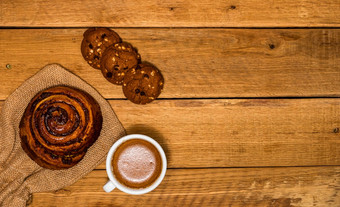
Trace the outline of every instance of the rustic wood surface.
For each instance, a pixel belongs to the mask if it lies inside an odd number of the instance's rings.
[[[6,26],[41,27],[39,26],[58,27],[86,27],[90,26],[125,27],[311,27],[340,26],[340,9],[339,0],[302,0],[298,1],[294,0],[263,1],[247,0],[232,0],[228,1],[222,0],[180,0],[174,1],[168,0],[164,1],[152,0],[141,1],[131,0],[122,0],[112,1],[108,0],[96,1],[89,0],[77,1],[62,0],[54,1],[30,0],[31,1],[21,0],[0,0],[1,16],[0,21],[1,25]]]
[[[340,164],[339,125],[340,103],[339,99],[271,99],[218,100],[161,100],[142,107],[125,100],[111,100],[110,104],[129,134],[140,133],[148,135],[156,139],[163,147],[167,155],[169,168],[227,167],[285,166],[336,165]],[[105,169],[105,163],[101,163],[97,169]]]
[[[58,207],[69,206],[228,206],[237,207],[241,206],[260,207],[268,206],[273,207],[316,206],[332,206],[336,207],[340,203],[339,188],[340,167],[292,167],[286,168],[249,168],[227,169],[171,169],[167,171],[167,175],[161,185],[154,191],[143,196],[135,196],[127,195],[117,190],[114,193],[108,194],[102,191],[101,187],[107,180],[105,171],[99,170],[95,170],[88,175],[71,186],[55,192],[43,193],[35,194],[31,202],[31,207],[46,207],[45,203],[50,203],[54,206]]]
[[[327,97],[340,97],[340,29],[312,29],[308,30],[284,29],[269,30],[263,29],[116,29],[123,39],[131,43],[138,48],[143,60],[151,62],[160,68],[165,78],[166,82],[164,91],[161,95],[162,98],[182,98],[231,97],[304,97],[308,96]],[[110,83],[102,76],[101,72],[92,68],[83,60],[80,50],[80,45],[84,29],[7,29],[0,31],[0,44],[4,54],[0,56],[0,92],[0,100],[3,100],[26,79],[34,74],[43,66],[50,63],[59,63],[73,72],[95,87],[106,98],[124,98],[121,88]],[[11,64],[11,70],[6,69],[6,64]]]
[[[197,0],[160,1],[154,0],[82,1],[0,0],[0,111],[5,99],[22,83],[47,64],[58,63],[67,68],[97,89],[109,102],[129,134],[140,133],[153,137],[164,147],[169,163],[165,179],[155,191],[142,196],[131,196],[115,190],[108,194],[101,189],[107,180],[104,163],[100,163],[94,171],[74,184],[55,192],[34,193],[29,207],[62,206],[228,206],[284,207],[340,206],[340,11],[340,0],[303,0],[299,1],[287,0],[271,1],[237,0],[223,1]],[[162,72],[165,79],[165,88],[159,100],[144,106],[136,105],[126,100],[120,87],[108,83],[98,70],[92,69],[82,58],[80,48],[83,32],[93,26],[111,27],[126,41],[133,44],[139,51],[143,60],[155,64]]]

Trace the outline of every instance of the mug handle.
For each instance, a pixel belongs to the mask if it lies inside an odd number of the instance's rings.
[[[103,190],[108,193],[115,189],[116,187],[110,179],[103,187]]]

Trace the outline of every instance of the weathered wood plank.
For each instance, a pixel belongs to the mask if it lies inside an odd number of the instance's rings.
[[[335,96],[340,97],[340,29],[329,30],[325,29],[298,30],[282,29],[271,30],[245,29],[116,29],[122,38],[137,47],[143,59],[153,63],[161,69],[165,78],[165,88],[160,97],[165,98],[220,97],[271,97],[294,96]],[[3,100],[26,79],[34,74],[43,66],[50,63],[59,63],[66,67],[92,85],[106,98],[124,98],[121,88],[110,83],[103,77],[100,71],[91,68],[83,59],[80,52],[80,43],[85,29],[6,29],[0,31],[0,100]],[[6,64],[10,64],[12,69],[6,69]]]
[[[110,102],[117,115],[129,134],[135,133],[146,134],[156,139],[163,147],[167,155],[169,166],[171,168],[204,167],[233,167],[256,166],[299,166],[322,165],[340,165],[340,135],[339,131],[340,125],[340,98],[332,99],[276,99],[216,100],[161,100],[145,106],[136,105],[128,101],[120,100]],[[106,165],[102,164],[97,167],[103,170]]]
[[[340,26],[340,2],[331,0],[303,0],[299,1],[289,0],[272,1],[236,0],[229,1],[219,0],[214,1],[206,0],[199,0],[159,1],[155,0],[139,1],[134,0],[102,1],[94,1],[90,0],[76,1],[61,0],[57,2],[36,0],[29,1],[21,0],[14,1],[8,0],[1,0],[0,5],[1,10],[0,17],[0,26],[11,26],[40,27],[44,26],[53,27],[103,26],[126,27],[307,27],[311,27]]]
[[[260,207],[271,206],[283,207],[294,206],[299,207],[322,206],[340,206],[340,196],[338,195],[340,191],[340,167],[306,167],[302,168],[254,168],[226,169],[186,169],[182,170],[176,169],[167,171],[165,178],[159,187],[152,192],[141,196],[134,196],[123,193],[116,189],[110,193],[106,193],[101,189],[107,180],[107,176],[105,170],[100,170],[94,171],[73,185],[56,192],[46,193],[34,193],[30,207],[43,207],[49,204],[56,206],[149,206],[231,206],[235,207],[242,206]]]

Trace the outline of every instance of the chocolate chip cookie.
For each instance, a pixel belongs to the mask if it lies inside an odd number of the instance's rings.
[[[152,65],[148,63],[141,63],[137,69],[131,68],[126,74],[123,81],[123,92],[126,97],[132,102],[138,104],[144,104],[149,103],[156,99],[160,94],[163,88],[164,84],[164,79],[161,73],[157,68]]]
[[[106,49],[102,56],[101,63],[101,69],[102,73],[107,80],[114,84],[121,85],[123,81],[125,75],[129,69],[136,69],[137,66],[140,60],[140,56],[136,50],[131,44],[124,42],[118,43],[113,45]]]
[[[100,63],[102,56],[102,55],[106,48],[110,46],[111,45],[121,42],[121,39],[117,33],[107,28],[90,28],[83,34],[84,38],[81,45],[81,52],[84,58],[88,63],[88,64],[94,68],[99,69],[100,69]]]

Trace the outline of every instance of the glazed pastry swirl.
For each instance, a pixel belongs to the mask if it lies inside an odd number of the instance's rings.
[[[102,125],[102,117],[99,105],[90,95],[85,92],[78,89],[64,86],[57,86],[40,92],[33,98],[27,107],[20,123],[20,134],[22,147],[29,157],[42,167],[53,169],[62,169],[72,167],[83,158],[88,148],[95,142],[99,135]]]

